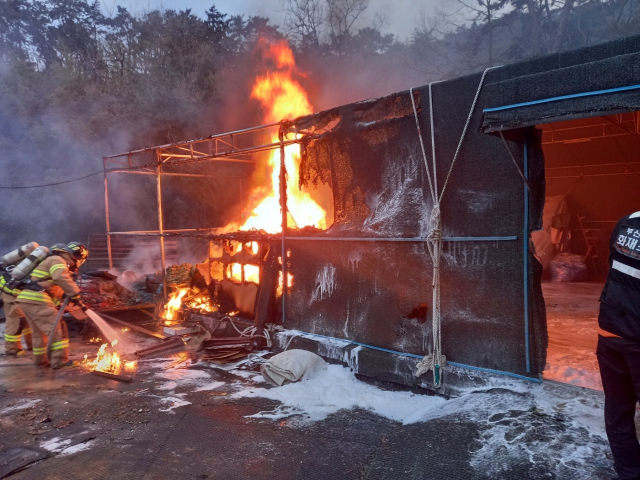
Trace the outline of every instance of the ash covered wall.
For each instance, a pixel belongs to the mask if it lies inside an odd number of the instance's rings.
[[[295,279],[286,299],[286,327],[348,340],[420,356],[432,352],[432,264],[425,241],[405,241],[427,236],[432,202],[409,92],[403,92],[385,98],[349,105],[298,120],[298,128],[334,126],[327,133],[304,143],[301,183],[326,182],[334,189],[335,224],[312,241],[288,240],[290,271]],[[476,108],[466,137],[441,202],[444,237],[464,237],[464,241],[445,241],[442,275],[442,351],[450,361],[526,375],[524,304],[524,184],[500,138],[480,133],[482,108]],[[475,75],[433,86],[438,187],[442,189],[481,77]],[[525,135],[528,140],[532,180],[530,228],[539,227],[544,197],[544,175],[540,138],[532,129],[510,136],[509,144],[522,165]],[[547,338],[542,295],[536,278],[541,272],[530,269],[531,375],[538,376],[544,367]],[[427,155],[431,163],[428,87],[414,90]],[[517,240],[472,240],[476,237],[513,237]]]
[[[459,237],[444,243],[442,275],[442,353],[452,362],[539,377],[545,365],[547,335],[545,308],[540,285],[541,266],[532,254],[528,233],[540,228],[545,194],[545,171],[540,130],[534,126],[564,119],[638,110],[640,94],[640,35],[584,49],[547,56],[489,71],[472,115],[467,133],[441,202],[444,237]],[[385,98],[348,105],[297,120],[294,124],[301,129],[324,128],[329,131],[304,144],[301,183],[325,182],[333,187],[336,223],[326,232],[316,233],[313,241],[288,240],[290,270],[295,279],[287,297],[287,327],[417,355],[431,354],[432,336],[431,313],[432,267],[426,244],[420,241],[387,241],[426,236],[432,205],[409,92],[402,92]],[[477,74],[432,85],[438,191],[442,189],[482,75]],[[427,157],[432,162],[428,86],[414,90]],[[513,161],[523,168],[526,150],[530,190],[526,189]],[[481,240],[476,237],[518,237],[511,240]],[[502,131],[514,158],[510,154],[496,131]],[[527,370],[527,335],[530,366]],[[525,311],[529,318],[525,329]]]

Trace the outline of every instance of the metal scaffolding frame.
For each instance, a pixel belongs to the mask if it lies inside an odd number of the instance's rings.
[[[156,236],[160,239],[161,258],[164,292],[164,300],[167,301],[165,276],[166,270],[164,238],[170,236],[181,236],[195,238],[206,238],[212,241],[207,228],[173,230],[164,228],[162,196],[162,177],[167,176],[198,177],[210,177],[206,175],[165,171],[172,166],[178,166],[207,161],[235,162],[255,164],[256,160],[240,157],[273,150],[280,149],[280,190],[282,213],[281,249],[282,299],[282,319],[285,324],[288,272],[286,242],[314,241],[407,242],[426,242],[426,238],[347,237],[320,236],[316,237],[289,236],[287,221],[288,216],[286,182],[285,147],[322,134],[324,130],[310,131],[299,130],[288,121],[283,121],[194,140],[136,150],[130,152],[104,157],[105,205],[108,255],[110,268],[114,267],[111,249],[111,235]],[[140,231],[111,231],[110,223],[108,175],[116,173],[151,175],[156,177],[157,190],[158,230]],[[445,237],[443,241],[454,242],[479,241],[513,241],[518,239],[517,235],[511,236],[479,237]],[[259,143],[269,130],[272,138],[278,137],[278,141],[270,143]],[[286,139],[287,133],[294,133],[294,139]],[[139,157],[146,161],[135,161]]]
[[[105,214],[109,267],[113,268],[111,236],[115,235],[136,236],[159,236],[160,252],[165,302],[167,297],[165,277],[166,267],[164,238],[169,234],[179,234],[195,237],[207,229],[164,229],[164,222],[162,192],[162,178],[167,176],[178,177],[213,178],[209,175],[166,171],[171,167],[177,167],[207,161],[255,164],[257,160],[246,157],[259,153],[279,148],[281,171],[280,175],[282,206],[282,276],[286,279],[287,270],[285,248],[285,241],[287,226],[285,146],[301,142],[301,137],[290,140],[285,139],[286,128],[283,121],[206,137],[194,140],[145,148],[109,156],[103,158],[105,198]],[[111,216],[109,204],[109,176],[113,174],[126,174],[156,176],[156,197],[158,220],[158,230],[111,231]],[[262,143],[265,135],[271,131],[271,138],[278,136],[278,142]],[[283,318],[284,310],[286,288],[283,288]]]

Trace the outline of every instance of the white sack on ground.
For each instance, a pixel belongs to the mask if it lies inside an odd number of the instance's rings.
[[[272,385],[279,386],[286,382],[295,382],[315,371],[326,364],[324,360],[319,356],[311,352],[297,349],[285,351],[272,357],[268,361],[261,365],[261,372],[265,380]]]

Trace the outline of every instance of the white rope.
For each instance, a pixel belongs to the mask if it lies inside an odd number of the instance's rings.
[[[428,250],[433,263],[432,304],[433,352],[422,359],[416,366],[415,376],[418,377],[430,370],[434,371],[434,387],[439,387],[442,382],[442,372],[441,367],[446,364],[446,358],[441,351],[441,297],[440,266],[443,245],[442,238],[442,227],[440,203],[442,199],[465,137],[479,97],[487,73],[493,66],[484,70],[480,81],[464,127],[442,189],[438,194],[435,142],[434,113],[432,88],[433,82],[428,85],[430,110],[429,114],[430,118],[432,156],[433,170],[433,180],[423,141],[415,102],[412,88],[410,94],[423,157],[433,203],[427,238]]]
[[[257,331],[257,327],[253,326],[249,327],[242,331],[239,330],[234,323],[232,317],[226,316],[221,319],[222,320],[228,319],[235,330],[239,333],[241,337],[254,336]],[[272,343],[269,333],[267,329],[263,329],[264,335],[257,335],[266,338],[267,347],[271,349]]]
[[[414,116],[418,132],[419,139],[425,165],[430,191],[432,198],[436,198],[436,196],[432,182],[430,171],[424,145],[421,131],[419,123],[415,101],[413,94],[413,87],[410,90],[410,95],[414,113]]]
[[[461,136],[448,173],[439,198],[437,203],[440,203],[444,194],[447,185],[454,166],[455,164],[468,128],[483,85],[484,83],[487,72],[492,69],[499,68],[499,65],[494,67],[490,67],[485,69],[482,76],[480,81],[471,107]],[[434,157],[434,170],[435,168],[435,155]],[[432,120],[432,132],[433,130],[433,118]]]

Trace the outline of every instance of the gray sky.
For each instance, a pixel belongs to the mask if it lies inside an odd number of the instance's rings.
[[[274,24],[281,24],[283,20],[283,14],[279,11],[282,0],[102,0],[103,8],[108,11],[115,4],[119,4],[136,13],[161,7],[175,9],[191,8],[194,13],[201,15],[214,3],[220,11],[230,14],[258,15],[269,17]],[[452,0],[370,0],[371,4],[363,21],[370,20],[377,13],[384,15],[388,20],[388,25],[385,30],[396,35],[402,40],[411,35],[422,12],[432,15],[437,7],[445,8],[455,6],[456,2]]]

